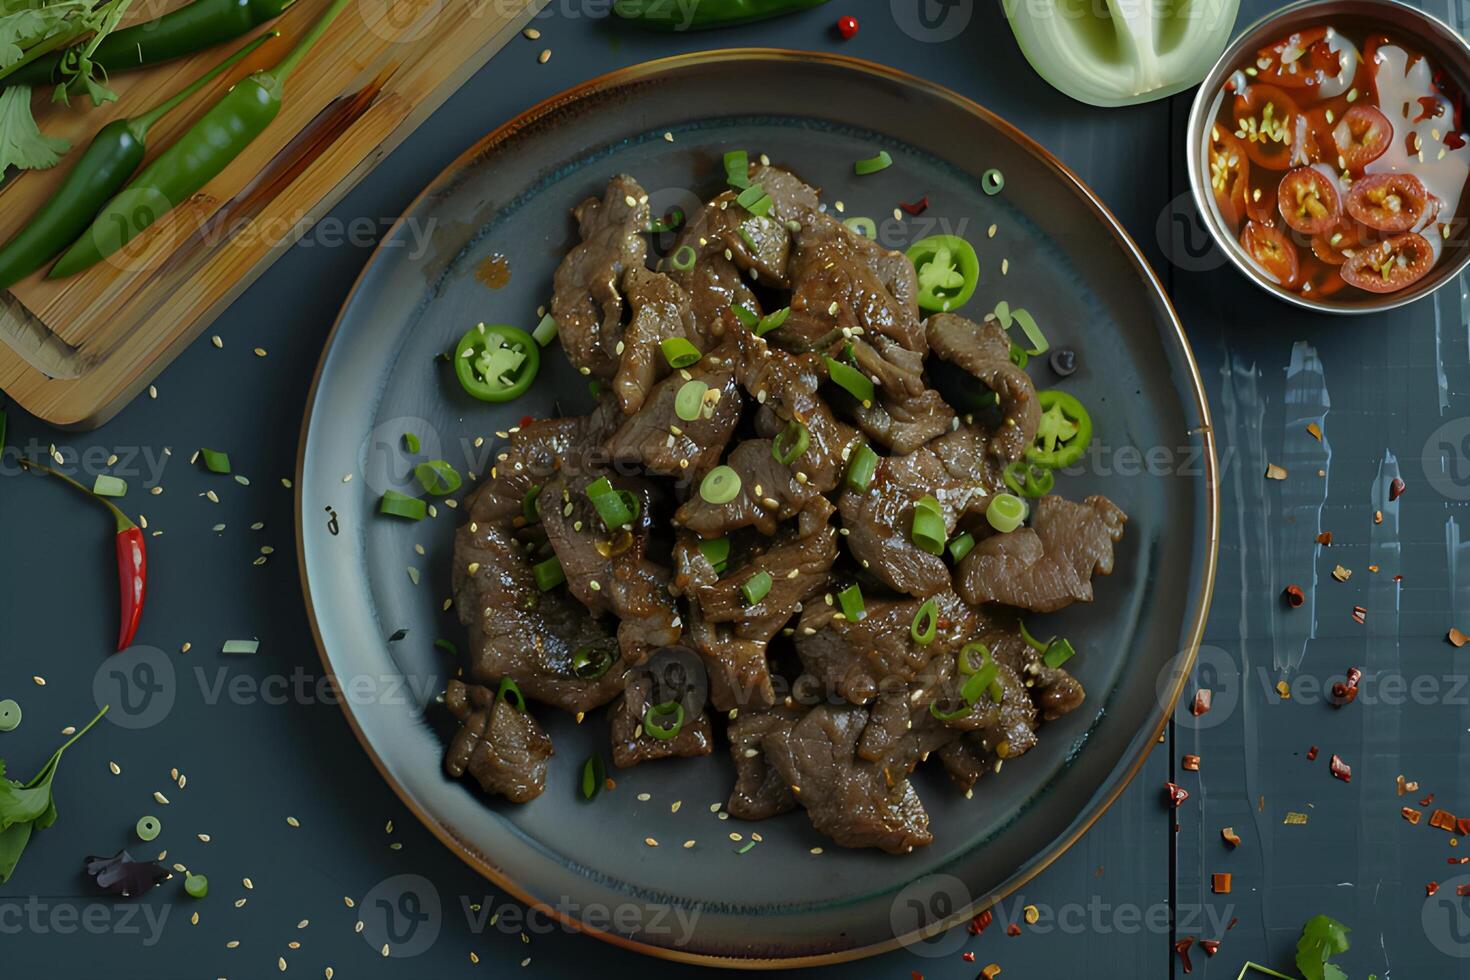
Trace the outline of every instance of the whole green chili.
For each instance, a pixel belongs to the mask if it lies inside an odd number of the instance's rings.
[[[677,31],[705,29],[751,22],[809,9],[823,4],[827,0],[614,0],[613,11],[617,16],[654,30]]]
[[[55,192],[16,235],[0,250],[0,292],[10,287],[54,257],[79,237],[106,202],[119,190],[144,161],[147,134],[152,125],[278,33],[272,32],[261,36],[160,105],[135,118],[115,120],[102,128]]]
[[[48,278],[63,278],[89,268],[125,246],[131,239],[204,187],[270,125],[280,111],[286,78],[351,0],[335,0],[278,65],[246,77],[219,99],[194,126],[142,170],[121,192],[106,204],[88,229],[48,272]]]

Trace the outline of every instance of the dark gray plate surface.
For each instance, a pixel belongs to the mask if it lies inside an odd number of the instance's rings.
[[[1192,356],[1164,295],[1129,240],[1078,181],[1011,127],[950,92],[888,70],[827,56],[748,50],[686,56],[626,70],[558,97],[497,131],[461,158],[416,201],[384,241],[347,302],[322,360],[304,426],[297,492],[302,577],[324,661],[341,686],[350,723],[405,803],[467,861],[519,896],[621,943],[679,959],[736,958],[727,965],[767,966],[865,955],[932,931],[1025,882],[1085,831],[1122,789],[1158,736],[1191,662],[1213,583],[1217,510],[1213,442]],[[442,739],[423,714],[454,668],[432,639],[465,640],[446,602],[452,533],[461,515],[440,503],[437,517],[416,525],[375,515],[383,490],[403,489],[414,458],[441,458],[481,475],[518,419],[586,408],[585,385],[553,346],[532,393],[508,406],[487,406],[465,397],[438,356],[476,321],[534,325],[558,261],[575,238],[568,209],[619,171],[637,176],[658,210],[691,205],[719,189],[720,154],[736,147],[764,153],[824,188],[824,200],[878,220],[881,240],[894,248],[938,231],[966,235],[982,253],[982,282],[968,310],[977,317],[1002,299],[1031,310],[1054,341],[1076,347],[1084,367],[1064,384],[1093,410],[1096,452],[1058,487],[1070,497],[1105,492],[1131,515],[1114,576],[1099,581],[1097,603],[1052,617],[1038,628],[1071,636],[1080,651],[1075,670],[1090,692],[1085,708],[1043,729],[1041,746],[963,799],[935,772],[916,777],[937,837],[932,846],[904,857],[826,847],[800,813],[754,825],[716,819],[710,805],[726,799],[733,772],[724,755],[616,772],[617,790],[587,805],[576,794],[582,760],[607,744],[600,715],[580,725],[550,709],[538,710],[556,745],[547,794],[522,808],[487,800],[441,775]],[[850,164],[883,147],[896,165],[874,176],[854,178]],[[509,260],[510,282],[492,290],[481,277],[493,255]],[[928,195],[931,206],[921,217],[894,219],[895,204]],[[1004,193],[986,197],[977,178],[991,166],[1005,173]],[[742,856],[728,834],[756,831],[764,841]],[[419,457],[402,452],[404,431],[421,436]],[[1039,363],[1032,372],[1045,387],[1054,380]]]

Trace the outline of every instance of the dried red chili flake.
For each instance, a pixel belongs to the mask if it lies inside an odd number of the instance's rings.
[[[1012,923],[1007,926],[1006,934],[1011,937],[1015,937],[1020,936],[1022,931],[1019,925],[1015,923]]]
[[[1352,614],[1354,621],[1360,624],[1365,624],[1367,611],[1365,607],[1359,606],[1354,606]]]
[[[1426,897],[1431,897],[1437,893],[1440,887],[1438,882],[1434,881],[1430,881],[1425,885]]]
[[[929,200],[926,195],[914,202],[910,203],[899,202],[899,207],[908,214],[916,216],[926,211],[929,206]]]
[[[1456,896],[1463,897],[1470,896],[1470,884],[1462,884],[1456,886]]]
[[[1456,817],[1451,813],[1441,808],[1434,810],[1431,814],[1429,822],[1429,826],[1452,833],[1456,833]]]
[[[1287,605],[1293,608],[1298,608],[1304,604],[1305,598],[1303,591],[1298,585],[1290,584],[1283,590],[1283,598]]]
[[[1192,715],[1199,716],[1209,712],[1212,706],[1212,693],[1211,689],[1205,688],[1201,688],[1196,693],[1191,709]]]
[[[1200,940],[1199,943],[1200,946],[1208,956],[1213,957],[1218,951],[1221,945],[1220,940]]]
[[[1445,134],[1443,141],[1445,146],[1452,150],[1458,149],[1464,146],[1466,141],[1463,135],[1457,131]]]
[[[1212,873],[1212,891],[1216,894],[1230,894],[1232,885],[1232,875],[1229,873]]]
[[[520,419],[519,428],[523,429],[534,423],[535,419],[533,416],[525,415]]]
[[[966,962],[975,962],[976,958],[974,952],[966,951],[962,955],[962,959]]]
[[[1395,477],[1391,482],[1389,489],[1389,501],[1396,501],[1406,489],[1406,484],[1401,478]]]
[[[1347,671],[1344,682],[1334,683],[1331,688],[1331,699],[1333,704],[1338,707],[1344,706],[1354,701],[1358,693],[1358,685],[1362,677],[1362,671],[1354,667]]]
[[[1451,627],[1448,632],[1447,639],[1451,644],[1457,648],[1463,647],[1468,642],[1470,642],[1470,636],[1461,631],[1457,628]]]
[[[1331,531],[1325,531],[1316,536],[1316,541],[1323,546],[1329,546],[1332,544],[1333,536]]]
[[[1194,937],[1186,937],[1174,943],[1174,950],[1179,957],[1183,968],[1183,972],[1188,973],[1192,972],[1192,964],[1188,952],[1194,941]]]
[[[1447,859],[1447,864],[1454,865],[1459,865],[1470,864],[1470,857],[1460,857],[1458,858],[1452,857]]]
[[[1233,917],[1229,924],[1227,926],[1227,932],[1233,929],[1239,922],[1239,917]]]
[[[1171,806],[1177,809],[1180,805],[1190,797],[1188,791],[1172,782],[1166,782],[1165,787],[1167,798]]]
[[[924,975],[917,971],[911,971],[911,980],[924,980]]]
[[[1401,813],[1402,817],[1413,825],[1417,825],[1420,821],[1422,817],[1421,812],[1410,807],[1405,806],[1401,808]]]
[[[993,914],[990,909],[986,909],[973,917],[968,926],[968,931],[973,935],[980,935],[989,927],[993,919]]]
[[[1240,836],[1234,831],[1232,827],[1226,827],[1221,830],[1222,839],[1233,848],[1239,846],[1241,842]]]
[[[1457,818],[1456,823],[1456,830],[1460,836],[1470,836],[1470,818]]]
[[[1308,761],[1315,761],[1318,755],[1319,750],[1316,745],[1310,747],[1307,753],[1307,757]]]
[[[1340,756],[1335,754],[1331,756],[1329,765],[1331,773],[1333,776],[1345,782],[1351,782],[1352,772],[1351,767],[1342,760]]]
[[[1431,793],[1429,795],[1419,800],[1419,805],[1422,807],[1426,807],[1432,804],[1435,798],[1435,794]]]
[[[1200,768],[1201,758],[1199,755],[1187,754],[1183,757],[1182,766],[1185,770],[1198,772]]]

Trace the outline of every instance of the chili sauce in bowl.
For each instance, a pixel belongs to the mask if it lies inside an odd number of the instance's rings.
[[[1236,264],[1279,295],[1313,308],[1355,312],[1393,306],[1427,293],[1465,263],[1470,150],[1461,77],[1402,12],[1433,20],[1396,2],[1301,4],[1246,31],[1206,79],[1191,118],[1193,182],[1206,221]],[[1340,8],[1392,11],[1393,17],[1379,18],[1335,11]],[[1470,58],[1460,39],[1455,69]]]

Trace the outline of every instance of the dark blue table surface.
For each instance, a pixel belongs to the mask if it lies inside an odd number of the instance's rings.
[[[1198,719],[1183,711],[1131,787],[1081,842],[997,910],[998,923],[981,937],[958,936],[809,976],[969,978],[994,961],[1012,978],[1175,976],[1177,938],[1225,939],[1216,958],[1191,950],[1195,976],[1235,978],[1246,959],[1287,970],[1303,920],[1321,911],[1353,926],[1353,948],[1342,960],[1352,978],[1470,978],[1470,899],[1457,898],[1459,841],[1426,824],[1435,806],[1470,813],[1470,685],[1446,629],[1470,623],[1470,460],[1470,326],[1466,279],[1405,310],[1355,321],[1308,315],[1264,297],[1208,247],[1186,194],[1181,137],[1189,97],[1103,112],[1068,100],[1036,78],[1017,51],[998,4],[959,0],[836,1],[808,14],[717,33],[662,38],[618,28],[606,19],[606,2],[555,0],[535,22],[540,40],[514,39],[228,311],[158,379],[156,388],[95,433],[60,433],[12,408],[9,442],[36,455],[56,447],[73,466],[130,479],[129,508],[147,515],[155,568],[141,642],[161,651],[142,728],[104,722],[67,754],[55,783],[60,822],[35,836],[14,878],[0,889],[0,977],[196,978],[289,975],[366,977],[694,975],[553,927],[480,879],[415,822],[376,773],[323,688],[296,578],[290,477],[309,379],[334,315],[376,240],[408,201],[467,145],[528,105],[597,73],[658,56],[709,47],[756,45],[839,51],[892,65],[954,87],[1019,125],[1077,171],[1127,225],[1169,287],[1202,367],[1220,440],[1223,508],[1221,564],[1199,678],[1215,690],[1215,709]],[[10,776],[29,777],[62,736],[94,713],[94,689],[117,691],[106,660],[115,586],[105,519],[86,501],[19,475],[10,452],[0,485],[0,694],[23,704],[25,724],[0,740]],[[209,875],[208,900],[184,899],[177,880],[132,903],[100,898],[81,872],[81,857],[126,847]],[[207,479],[188,458],[199,445],[226,447],[249,486]],[[1351,665],[1367,672],[1357,703],[1334,710],[1323,691]],[[386,960],[381,912],[363,915],[384,899],[402,913]],[[131,828],[147,812],[164,821],[156,843],[139,846]],[[1162,805],[1162,785],[1173,778],[1192,793],[1177,814]],[[259,637],[256,657],[222,656],[223,640]],[[1001,927],[1034,903],[1041,918],[1013,939]],[[861,33],[844,43],[830,27],[845,12],[861,18]],[[1305,589],[1308,605],[1288,611],[1278,597],[1290,582]],[[1328,775],[1332,753],[1353,766],[1350,784]],[[1433,4],[1457,28],[1469,15],[1460,3]],[[1433,793],[1419,827],[1399,814]],[[1234,875],[1229,896],[1211,892],[1215,872]],[[1181,771],[1185,752],[1203,756],[1201,773]],[[1263,480],[1268,462],[1288,468],[1286,481]],[[1219,838],[1228,825],[1243,839],[1233,852]],[[1386,489],[1397,474],[1408,489],[1394,502]],[[1271,5],[1250,0],[1240,25]],[[1400,798],[1398,776],[1420,787]]]

